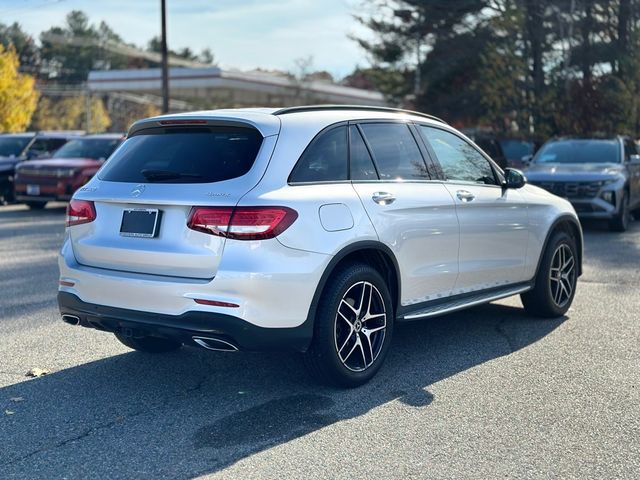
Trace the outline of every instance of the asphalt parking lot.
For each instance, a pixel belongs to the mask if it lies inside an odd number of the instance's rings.
[[[216,353],[192,349],[157,357],[129,351],[110,335],[61,323],[56,304],[57,252],[63,237],[64,205],[54,205],[43,211],[30,211],[23,207],[0,207],[0,478],[243,478],[638,478],[640,459],[640,221],[626,234],[613,234],[598,224],[586,226],[585,271],[573,306],[565,318],[542,321],[525,316],[517,298],[439,318],[398,327],[387,363],[371,384],[347,392],[314,385],[307,378],[298,356],[291,354]],[[24,376],[33,367],[51,371],[38,379]]]

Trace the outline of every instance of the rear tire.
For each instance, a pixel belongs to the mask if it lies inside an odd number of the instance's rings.
[[[44,209],[47,203],[48,202],[36,201],[27,201],[29,202],[25,202],[28,207],[33,210],[40,210]]]
[[[548,244],[543,256],[533,289],[521,294],[521,299],[526,312],[532,315],[545,318],[560,317],[568,311],[575,295],[577,280],[577,262],[578,258],[575,240],[565,232],[560,231],[554,233]]]
[[[343,387],[356,387],[369,381],[379,370],[387,354],[392,336],[394,321],[394,310],[388,287],[379,272],[367,264],[353,263],[339,268],[330,278],[322,294],[315,317],[313,340],[309,349],[304,356],[305,365],[313,378],[321,383]]]
[[[627,230],[631,215],[629,209],[629,195],[625,192],[621,201],[620,212],[613,217],[609,222],[609,230],[616,232],[624,232]]]
[[[147,353],[165,353],[177,350],[181,348],[182,344],[173,340],[150,336],[140,337],[128,337],[124,336],[119,333],[114,333],[115,337],[123,344],[128,347],[135,350]]]

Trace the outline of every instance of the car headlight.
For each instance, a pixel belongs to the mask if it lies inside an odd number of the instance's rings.
[[[610,185],[618,182],[625,179],[622,177],[615,177],[605,180],[602,182],[603,186]]]

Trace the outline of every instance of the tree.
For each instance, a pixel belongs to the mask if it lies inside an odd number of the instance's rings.
[[[60,98],[42,97],[39,102],[37,111],[33,118],[32,128],[40,130],[86,130],[92,133],[104,132],[110,126],[111,122],[107,111],[101,99],[95,97],[90,99],[90,116],[89,114],[90,125],[87,127],[87,100],[85,96],[61,97]]]
[[[6,51],[4,46],[0,45],[0,132],[17,132],[24,131],[29,123],[36,106],[38,95],[35,89],[35,82],[32,76],[19,73],[19,61],[17,53],[12,46]]]
[[[21,26],[15,22],[8,26],[0,23],[0,43],[7,49],[12,45],[19,57],[20,65],[20,70],[27,73],[37,74],[39,65],[39,50],[32,37],[23,31]]]

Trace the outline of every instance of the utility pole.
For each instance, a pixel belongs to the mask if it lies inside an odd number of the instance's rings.
[[[168,67],[168,51],[167,46],[166,23],[166,4],[165,0],[161,0],[161,36],[162,74],[162,113],[169,113],[169,90]]]

